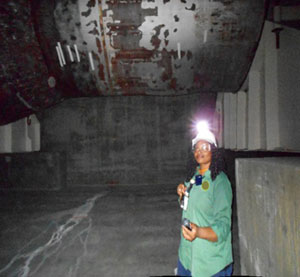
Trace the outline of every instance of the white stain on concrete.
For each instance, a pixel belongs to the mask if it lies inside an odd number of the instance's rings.
[[[70,277],[74,277],[76,276],[82,260],[87,254],[87,242],[92,226],[92,220],[89,215],[90,212],[94,206],[97,199],[104,196],[98,194],[87,200],[86,203],[74,210],[74,212],[71,217],[62,224],[57,227],[55,232],[51,236],[46,243],[30,251],[25,251],[32,246],[34,242],[38,241],[42,235],[48,232],[49,227],[38,236],[34,238],[19,251],[4,268],[0,269],[0,276],[12,276],[25,277],[34,276],[46,263],[49,258],[58,257],[61,252],[72,245],[75,240],[79,239],[83,248],[83,253],[76,258],[76,263],[70,266],[66,276]],[[80,230],[75,233],[75,237],[72,232],[76,227]],[[68,240],[68,242],[65,246],[64,239]],[[83,225],[81,230],[80,225],[81,223]],[[63,215],[66,211],[62,211]],[[50,276],[53,276],[50,272]]]

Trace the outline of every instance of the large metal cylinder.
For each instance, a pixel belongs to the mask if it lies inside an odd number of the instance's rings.
[[[194,93],[238,91],[246,77],[255,53],[260,36],[266,7],[263,0],[246,0],[124,0],[32,0],[29,6],[25,0],[2,3],[1,13],[13,15],[15,9],[21,9],[32,17],[11,19],[19,23],[18,30],[22,30],[21,24],[23,19],[25,36],[30,34],[30,40],[19,37],[19,43],[33,45],[36,49],[35,54],[22,48],[11,49],[11,53],[1,54],[4,69],[0,74],[4,81],[0,93],[1,105],[14,105],[22,107],[16,112],[9,108],[7,115],[0,120],[0,124],[19,118],[37,110],[50,106],[67,97],[129,95],[178,95]],[[6,65],[8,65],[9,55],[13,57],[20,56],[32,62],[16,67],[16,72],[4,73]],[[3,30],[2,35],[6,49],[12,42],[12,38],[6,38]],[[17,77],[26,72],[27,79]],[[6,32],[9,33],[10,27],[6,24]],[[25,62],[16,59],[14,63]],[[7,79],[11,80],[8,87]]]

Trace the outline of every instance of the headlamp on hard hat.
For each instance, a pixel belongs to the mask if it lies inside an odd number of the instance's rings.
[[[192,148],[194,149],[196,144],[201,140],[207,141],[207,142],[216,146],[217,148],[217,145],[215,137],[213,133],[209,130],[209,126],[207,122],[205,121],[201,121],[197,123],[197,130],[198,132],[196,136],[192,141]]]

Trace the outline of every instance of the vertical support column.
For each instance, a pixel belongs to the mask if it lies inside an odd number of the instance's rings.
[[[25,119],[21,119],[17,121],[12,124],[12,152],[22,152],[31,151],[32,146],[31,141],[31,140],[28,136],[28,129],[26,117]]]
[[[223,108],[224,102],[224,94],[222,93],[218,93],[216,102],[216,106],[214,115],[213,124],[213,130],[216,136],[217,141],[218,143],[218,147],[224,147],[223,134],[224,136],[224,124],[223,120],[224,116],[223,114],[224,112]]]
[[[259,71],[255,70],[251,70],[249,74],[249,93],[248,100],[249,98],[248,105],[248,150],[260,150],[265,148],[265,130],[264,132],[265,124],[264,103],[263,99],[264,93],[264,82],[263,73]]]
[[[276,37],[273,31],[280,25],[266,21],[262,37],[250,70],[248,76],[249,83],[247,95],[238,94],[237,100],[229,93],[224,93],[224,142],[225,148],[234,149],[236,145],[237,149],[258,150],[298,150],[300,145],[299,140],[300,135],[296,132],[300,125],[298,108],[300,105],[300,97],[298,92],[299,84],[299,77],[298,79],[300,65],[298,57],[300,53],[298,48],[293,47],[300,44],[300,35],[294,30],[286,26],[280,35],[281,46],[278,50],[276,47]],[[237,102],[237,111],[235,111],[236,100]],[[243,113],[247,110],[246,114]]]
[[[233,93],[225,93],[224,96],[224,147],[227,149],[232,149],[232,150],[236,149],[237,129],[237,95]]]
[[[31,118],[31,123],[28,127],[28,136],[31,141],[31,151],[39,151],[40,149],[40,123],[38,119],[37,119],[35,115],[32,115]]]
[[[248,150],[261,150],[266,148],[265,113],[265,69],[264,65],[265,45],[265,40],[264,35],[260,42],[254,58],[253,63],[249,72],[249,80],[248,103]]]
[[[40,151],[40,124],[38,120],[34,114],[31,118],[31,123],[29,126],[27,123],[27,119],[25,118],[19,120],[13,123],[8,124],[0,127],[0,153],[25,152],[36,151]]]
[[[230,144],[230,149],[235,150],[237,145],[237,94],[231,93],[229,93],[230,101],[230,141],[229,146]]]
[[[243,91],[239,91],[237,95],[237,148],[238,150],[242,150],[247,149],[247,136],[248,132],[247,127],[247,112],[248,114],[247,107],[247,93]]]
[[[11,153],[12,151],[12,124],[6,124],[8,125],[0,126],[0,153]]]
[[[278,54],[278,95],[280,138],[280,145],[282,149],[288,149],[300,152],[300,108],[300,95],[299,91],[300,85],[300,48],[298,47],[300,44],[300,31],[292,28],[284,27],[284,30],[280,34],[280,49],[277,50]],[[300,15],[300,5],[299,7],[299,17]]]
[[[275,37],[272,31],[276,26],[275,24],[267,21],[265,23],[264,38],[265,36],[265,92],[266,114],[266,144],[267,150],[273,150],[280,147],[280,140],[279,117],[279,104],[278,97],[279,99],[278,78],[278,51],[276,48]]]
[[[230,116],[231,111],[230,106],[230,97],[229,93],[224,93],[224,126],[223,130],[224,134],[224,147],[225,149],[229,149],[230,147],[230,123],[231,125]]]
[[[32,151],[32,142],[29,136],[28,132],[30,128],[27,123],[27,119],[26,118],[24,119],[25,123],[25,131],[24,135],[25,145],[25,152],[29,152]]]

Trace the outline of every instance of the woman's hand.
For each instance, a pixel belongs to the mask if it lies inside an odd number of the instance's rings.
[[[177,187],[177,193],[179,196],[181,200],[183,196],[183,195],[187,188],[183,185],[185,184],[179,184]]]
[[[182,226],[182,233],[184,238],[189,241],[193,241],[194,239],[198,237],[198,231],[199,227],[195,224],[194,223],[190,223],[191,229],[192,229],[191,231],[187,228],[184,226]]]
[[[200,227],[193,223],[190,223],[192,229],[191,231],[187,228],[184,226],[182,226],[182,233],[184,238],[190,241],[192,241],[196,238],[204,239],[212,242],[216,242],[218,241],[218,237],[211,227]]]

